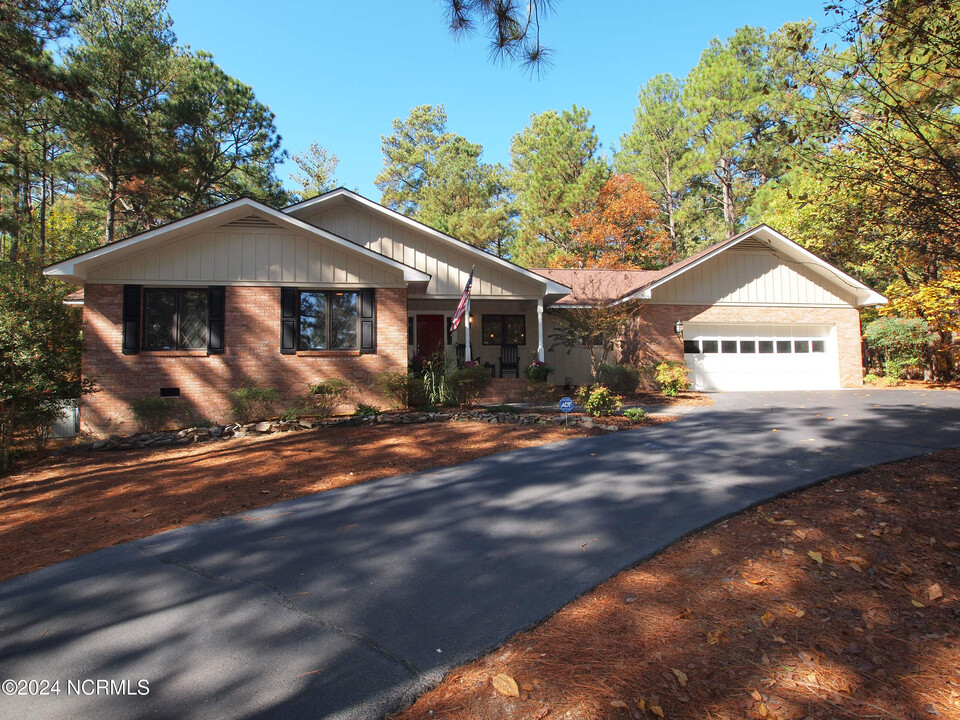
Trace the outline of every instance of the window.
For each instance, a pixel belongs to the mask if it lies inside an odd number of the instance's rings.
[[[811,342],[812,348],[812,352],[817,353],[825,353],[825,345],[824,341],[820,340],[815,340]]]
[[[751,354],[756,353],[756,341],[750,340],[741,340],[740,343],[740,352],[744,354]]]
[[[176,350],[207,349],[208,308],[209,294],[208,288],[194,289],[146,288],[143,292],[143,350]]]
[[[684,340],[684,353],[691,354],[696,354],[700,353],[700,344],[699,340]]]
[[[702,352],[705,354],[718,352],[718,340],[702,340]]]
[[[483,314],[482,319],[482,345],[526,345],[525,326],[525,315],[493,315]]]
[[[358,292],[318,291],[318,292],[300,292],[299,325],[299,350],[356,350],[358,346]]]
[[[738,342],[735,340],[721,340],[721,349],[722,353],[729,354],[737,352]]]
[[[772,340],[762,340],[758,342],[758,352],[761,354],[772,354],[774,351],[774,344]]]
[[[776,347],[777,353],[788,354],[792,352],[792,342],[788,340],[777,340],[776,343]]]
[[[798,340],[794,342],[794,352],[799,353],[810,353],[810,345],[809,341],[805,340]]]

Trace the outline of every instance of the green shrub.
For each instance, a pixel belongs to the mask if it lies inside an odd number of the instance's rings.
[[[489,370],[474,362],[475,363],[464,363],[464,366],[453,371],[448,379],[455,399],[461,403],[471,403],[481,396],[491,383],[492,378]]]
[[[928,325],[923,320],[902,318],[887,317],[872,321],[865,327],[864,336],[868,345],[882,353],[884,372],[888,377],[900,378],[908,367],[920,365],[921,360],[921,346],[934,337],[930,332]]]
[[[309,402],[318,418],[326,418],[333,414],[336,408],[346,403],[349,399],[351,387],[346,381],[336,378],[327,379],[308,386],[308,396]]]
[[[597,374],[597,382],[604,385],[617,392],[623,392],[632,393],[636,391],[639,383],[639,372],[636,368],[625,365],[600,365]]]
[[[877,385],[880,378],[876,374],[870,373],[864,376],[863,381],[866,384],[873,385]]]
[[[667,361],[657,365],[655,378],[661,390],[666,396],[675,397],[688,388],[690,384],[689,377],[689,369],[683,362],[675,361]]]
[[[402,371],[382,371],[376,375],[374,382],[374,388],[378,394],[389,399],[395,407],[402,409],[410,406],[410,374]]]
[[[583,386],[577,391],[576,398],[577,402],[584,407],[588,414],[595,417],[614,415],[622,406],[621,398],[613,393],[605,386],[597,384],[592,386]]]
[[[887,387],[898,386],[903,385],[903,381],[900,377],[887,375],[879,378],[877,384],[882,387]]]
[[[184,405],[177,399],[166,398],[154,395],[139,398],[130,402],[130,407],[140,432],[155,432],[178,425],[184,418],[186,414]]]
[[[233,417],[239,423],[244,424],[265,419],[277,415],[276,408],[279,395],[275,388],[256,386],[244,386],[230,393]]]
[[[377,406],[362,403],[358,403],[354,414],[361,417],[374,417],[382,414],[382,410]]]
[[[623,415],[628,418],[632,420],[641,420],[647,418],[647,413],[643,409],[639,408],[629,408],[623,411]]]
[[[553,372],[554,368],[546,363],[538,360],[534,360],[524,370],[526,378],[531,382],[544,382],[547,380],[549,373]]]
[[[424,360],[422,366],[422,375],[427,402],[435,406],[440,406],[453,400],[455,391],[448,381],[449,368],[444,355],[438,354]]]
[[[422,377],[413,374],[407,375],[407,407],[418,408],[426,406],[429,402],[424,381]]]

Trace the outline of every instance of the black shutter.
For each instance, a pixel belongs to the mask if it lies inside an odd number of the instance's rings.
[[[122,354],[137,354],[140,350],[140,321],[141,285],[123,285],[122,327]]]
[[[224,329],[225,307],[225,288],[221,286],[209,287],[207,349],[208,353],[216,354],[224,352]]]
[[[360,353],[372,353],[376,352],[376,313],[375,290],[360,290]]]
[[[296,354],[297,348],[297,326],[299,318],[298,305],[298,298],[299,294],[297,288],[281,288],[281,354]]]

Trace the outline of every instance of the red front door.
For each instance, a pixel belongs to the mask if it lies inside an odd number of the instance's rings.
[[[416,326],[417,354],[426,358],[444,351],[445,319],[443,315],[421,315],[416,316]]]

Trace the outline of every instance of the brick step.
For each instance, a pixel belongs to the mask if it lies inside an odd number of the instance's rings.
[[[483,396],[476,401],[483,404],[491,404],[513,402],[523,402],[525,399],[525,394],[527,382],[524,378],[494,378],[484,392]]]

